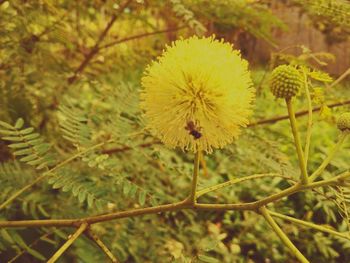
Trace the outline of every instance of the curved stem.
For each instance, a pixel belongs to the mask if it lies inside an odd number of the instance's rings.
[[[340,136],[340,137],[337,143],[334,147],[330,152],[326,158],[314,173],[310,176],[310,180],[311,182],[315,180],[317,177],[321,175],[321,174],[325,169],[333,158],[334,156],[339,150],[341,146],[345,140],[348,134],[349,133],[343,132]]]
[[[196,193],[198,177],[199,169],[200,157],[201,153],[202,152],[198,151],[195,153],[194,168],[192,183],[190,196],[190,200],[191,204],[195,204],[196,202]]]
[[[194,205],[197,210],[215,210],[219,211],[234,210],[255,210],[262,206],[263,206],[281,199],[285,197],[304,190],[311,189],[318,187],[333,185],[339,185],[339,180],[343,180],[348,177],[350,177],[350,173],[346,172],[342,174],[331,179],[319,181],[319,182],[310,183],[306,185],[301,184],[300,182],[280,192],[254,202],[243,203],[227,204],[207,204],[199,203]]]
[[[271,216],[269,212],[266,208],[265,206],[264,206],[259,209],[260,212],[271,227],[285,245],[285,246],[289,248],[292,253],[299,261],[303,263],[307,263],[309,262],[301,252],[295,246],[288,237],[278,225]]]
[[[267,177],[279,177],[284,178],[288,180],[292,180],[293,179],[276,173],[267,173],[265,174],[255,174],[253,175],[240,178],[235,178],[226,182],[203,189],[199,191],[197,191],[196,196],[197,198],[201,196],[210,192],[215,191],[222,188],[233,185],[234,184],[249,180],[250,180]]]
[[[275,217],[298,224],[303,226],[312,228],[323,232],[337,236],[350,240],[350,238],[349,234],[338,232],[326,227],[309,222],[302,220],[298,219],[288,216],[278,213],[271,211],[269,211],[270,215],[271,215],[274,217]]]
[[[75,233],[68,238],[68,239],[59,250],[57,250],[55,254],[46,262],[48,263],[53,263],[57,261],[58,259],[73,243],[87,228],[88,227],[88,223],[84,222],[86,223],[82,223]]]
[[[295,144],[297,152],[300,170],[301,172],[301,181],[304,185],[308,183],[308,175],[306,169],[305,161],[300,139],[299,134],[297,129],[297,125],[294,111],[291,99],[286,99],[286,102],[288,110],[289,117]]]

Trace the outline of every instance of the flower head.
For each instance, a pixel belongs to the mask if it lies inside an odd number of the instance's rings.
[[[232,141],[239,133],[239,127],[248,125],[248,117],[251,113],[251,103],[254,98],[254,91],[248,68],[248,63],[241,58],[239,51],[233,49],[231,44],[216,40],[212,37],[208,38],[192,37],[188,39],[175,41],[172,45],[167,47],[163,54],[147,68],[142,79],[141,106],[149,123],[149,127],[155,136],[159,137],[163,143],[171,147],[178,147],[195,152],[201,150],[211,153],[213,148],[221,148]]]

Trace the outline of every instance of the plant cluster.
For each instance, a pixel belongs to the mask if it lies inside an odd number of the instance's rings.
[[[274,23],[282,29],[286,26],[268,10],[268,4],[262,1],[217,1],[163,0],[85,1],[81,4],[73,1],[16,1],[0,1],[0,76],[0,262],[76,261],[96,262],[195,262],[294,262],[296,258],[303,262],[348,262],[350,248],[349,227],[350,223],[349,170],[347,159],[349,124],[348,90],[339,85],[347,73],[335,81],[326,73],[316,68],[313,64],[324,65],[331,54],[315,53],[302,45],[300,56],[290,55],[285,49],[272,55],[269,68],[260,69],[250,66],[231,45],[214,37],[188,37],[196,34],[201,36],[213,32],[223,35],[233,28],[237,33],[244,32],[273,44],[271,32]],[[175,39],[180,39],[170,46],[165,45]],[[161,84],[165,93],[158,94]],[[176,77],[168,73],[177,71]],[[172,98],[175,104],[167,104]],[[234,68],[232,76],[227,75]]]

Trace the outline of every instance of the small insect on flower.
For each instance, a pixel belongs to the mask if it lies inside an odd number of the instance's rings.
[[[200,138],[203,135],[197,130],[199,130],[195,125],[193,121],[189,121],[188,123],[187,121],[187,126],[184,128],[189,131],[189,134],[193,136],[195,140]]]
[[[252,111],[252,102],[255,94],[253,89],[247,62],[241,58],[239,51],[233,49],[231,44],[216,40],[212,37],[206,38],[193,37],[176,41],[163,52],[162,56],[148,66],[142,79],[141,101],[140,105],[142,109],[150,131],[166,145],[196,152],[200,150],[209,153],[215,148],[221,148],[230,143],[239,135],[240,129],[248,124],[248,118]]]

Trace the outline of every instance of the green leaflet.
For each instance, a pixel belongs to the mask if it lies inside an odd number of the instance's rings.
[[[34,128],[31,127],[22,129],[24,125],[23,119],[18,119],[13,127],[9,124],[2,121],[1,126],[6,129],[1,129],[0,134],[6,135],[1,138],[11,143],[7,146],[15,151],[12,152],[16,156],[21,156],[20,161],[36,167],[38,170],[46,168],[54,163],[54,160],[49,156],[48,152],[50,149],[51,145],[43,142],[45,141],[40,136],[40,134],[34,132]]]

